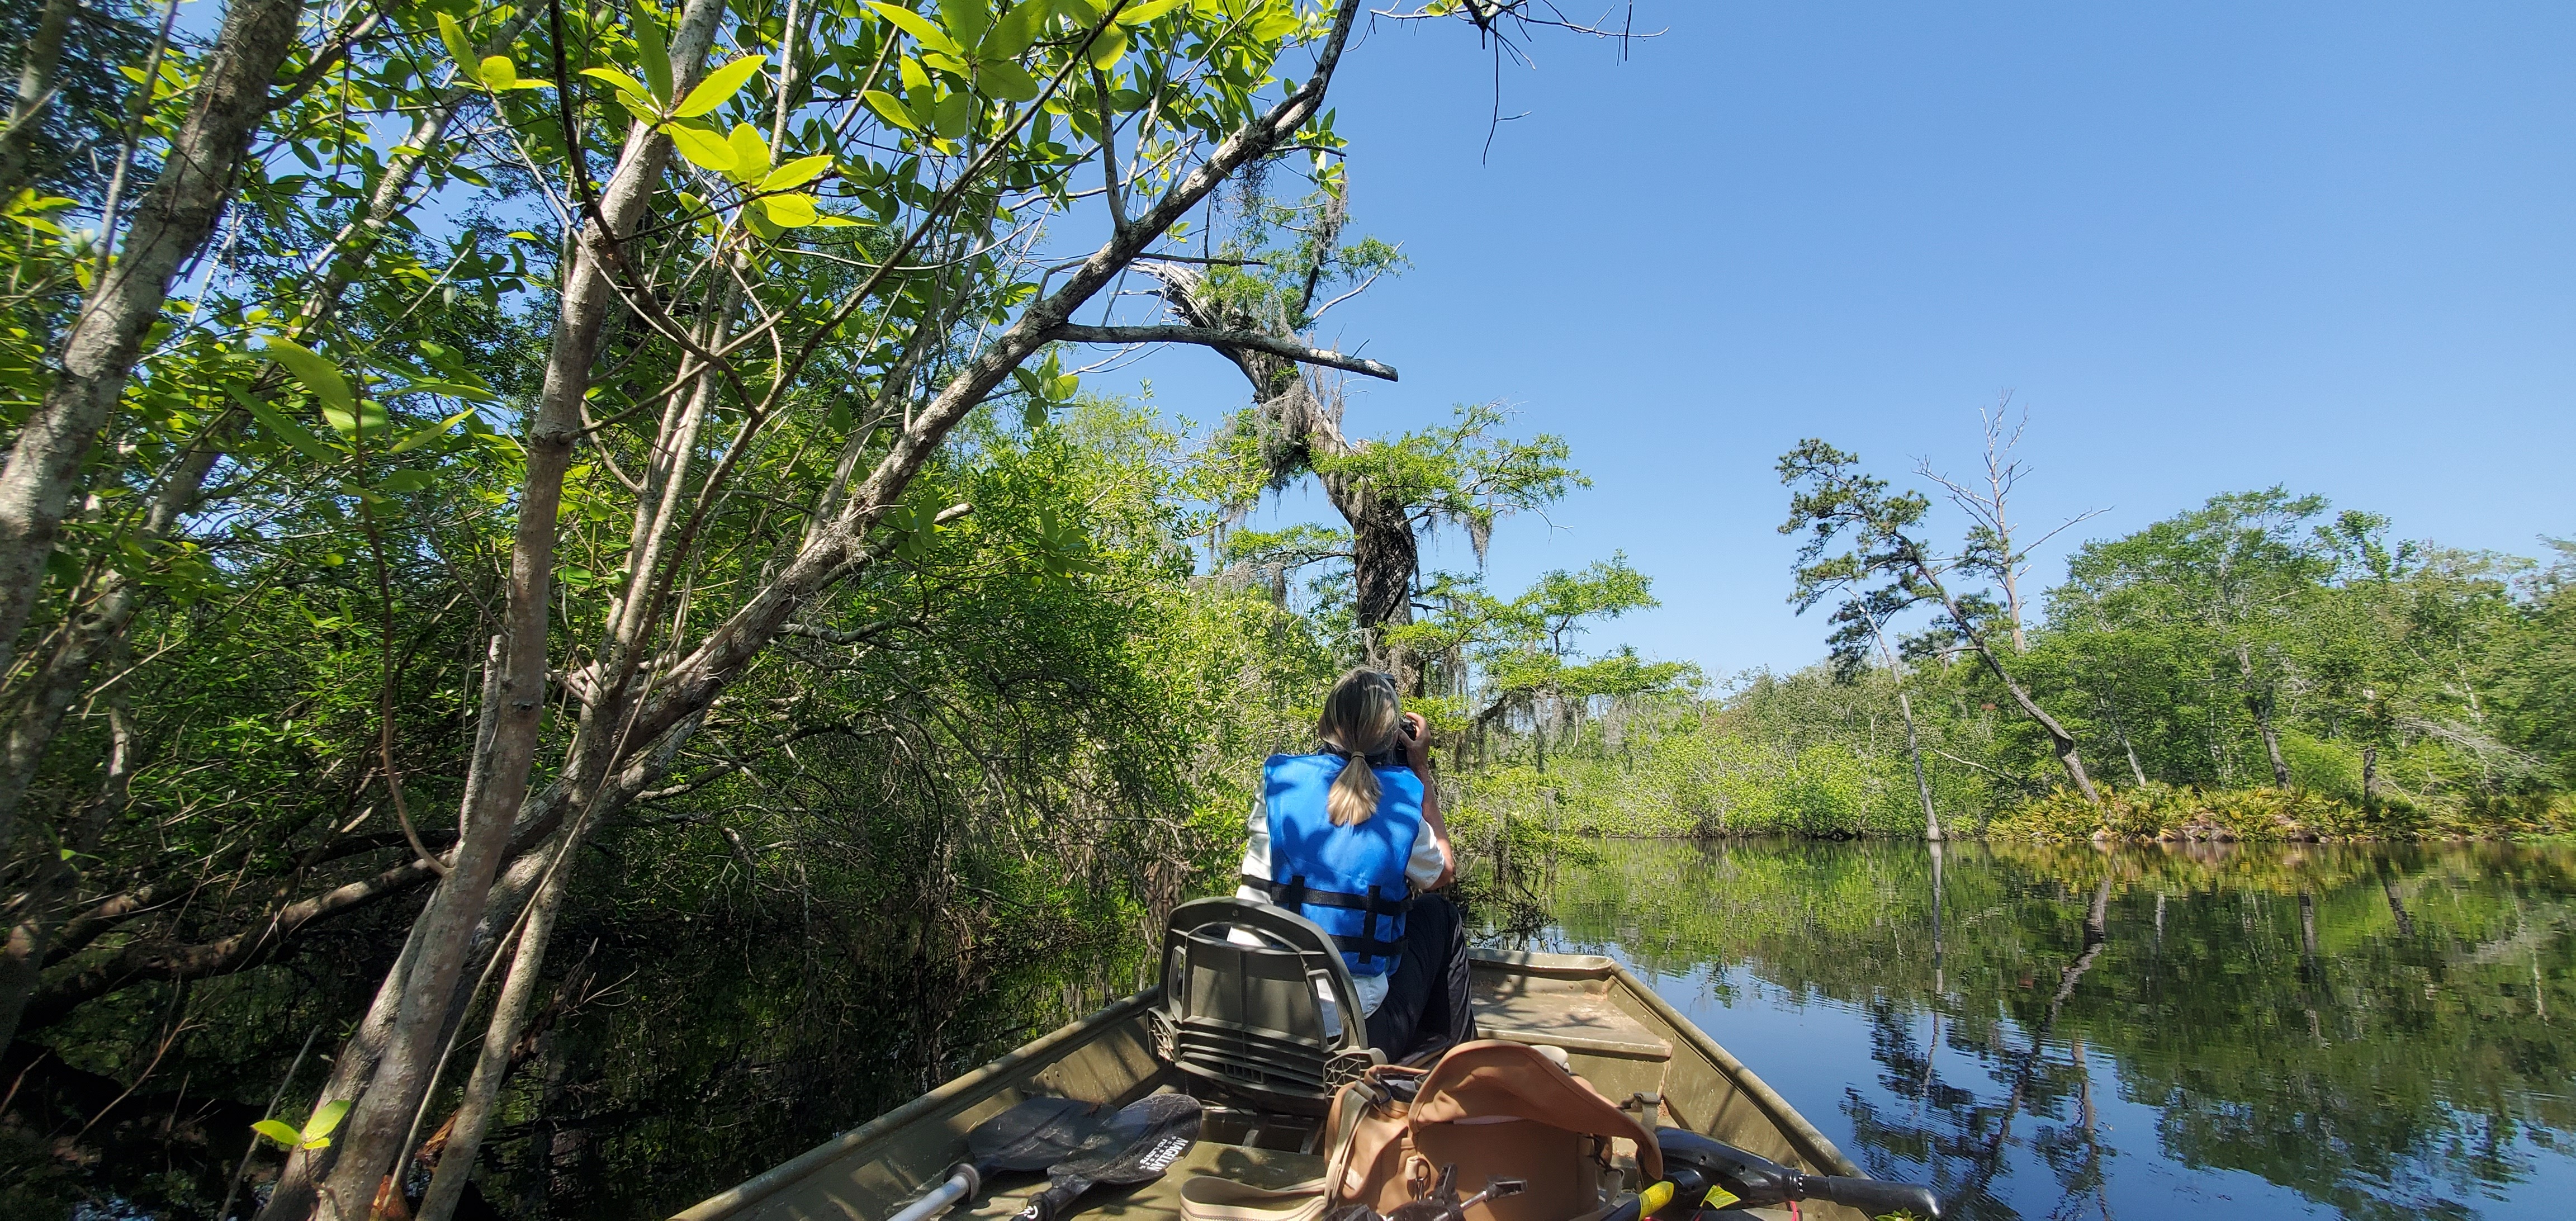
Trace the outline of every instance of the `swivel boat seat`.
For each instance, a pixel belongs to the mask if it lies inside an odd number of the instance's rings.
[[[1387,1058],[1369,1045],[1352,978],[1334,942],[1313,922],[1277,906],[1224,896],[1194,900],[1177,906],[1165,922],[1160,1006],[1149,1012],[1149,1024],[1158,1057],[1182,1073],[1201,1100],[1244,1108],[1246,1125],[1294,1131],[1301,1145],[1310,1140],[1336,1089]],[[1328,1032],[1318,987],[1328,990],[1342,1019],[1338,1031]]]

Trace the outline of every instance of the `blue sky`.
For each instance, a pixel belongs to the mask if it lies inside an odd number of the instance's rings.
[[[1668,32],[1618,48],[1563,35],[1535,39],[1536,69],[1502,69],[1503,123],[1486,151],[1495,67],[1464,26],[1376,26],[1334,88],[1359,228],[1403,244],[1414,269],[1327,317],[1324,337],[1398,366],[1402,383],[1355,386],[1347,429],[1390,433],[1440,420],[1457,401],[1505,400],[1520,431],[1563,434],[1595,486],[1498,532],[1490,572],[1498,590],[1623,549],[1654,580],[1664,606],[1596,634],[1721,673],[1818,657],[1826,624],[1791,614],[1775,457],[1804,435],[1824,436],[1893,477],[1922,457],[1961,473],[1976,455],[1976,410],[2007,388],[2033,411],[2022,513],[2034,521],[2105,509],[2072,537],[2120,534],[2224,491],[2280,484],[2393,516],[2400,535],[2529,554],[2576,522],[2576,7],[2562,4],[1757,4],[1639,0],[1635,27]],[[1207,421],[1242,402],[1242,382],[1209,352],[1165,349],[1097,389],[1150,379],[1162,409]],[[1320,497],[1290,492],[1265,522],[1330,516]],[[1434,565],[1473,565],[1454,538],[1426,557]]]

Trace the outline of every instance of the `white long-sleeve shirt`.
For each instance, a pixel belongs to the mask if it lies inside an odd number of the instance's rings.
[[[1416,893],[1427,891],[1439,878],[1446,868],[1436,835],[1428,817],[1419,822],[1416,838],[1407,861],[1406,876]],[[1265,795],[1256,794],[1249,819],[1247,848],[1240,869],[1241,876],[1273,878],[1270,854],[1271,848]],[[1383,1003],[1387,994],[1389,975],[1352,977],[1363,1015],[1373,1014]],[[1338,1007],[1325,986],[1318,984],[1318,994],[1323,1000],[1326,1032],[1337,1035],[1339,1027]],[[1238,887],[1238,898],[1270,903],[1271,894],[1247,884]],[[1245,944],[1257,944],[1257,940],[1238,931],[1229,938]]]

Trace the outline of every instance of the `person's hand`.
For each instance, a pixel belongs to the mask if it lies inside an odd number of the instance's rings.
[[[1402,739],[1407,765],[1427,778],[1431,768],[1427,721],[1421,714],[1406,711],[1402,716],[1410,731]]]

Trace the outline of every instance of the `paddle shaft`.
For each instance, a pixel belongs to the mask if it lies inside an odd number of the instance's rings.
[[[943,1183],[898,1210],[888,1221],[925,1221],[980,1191],[983,1178],[999,1171],[1041,1169],[1077,1156],[1081,1141],[1091,1133],[1090,1115],[1096,1106],[1075,1100],[1042,1096],[1024,1099],[1010,1108],[979,1123],[967,1136],[969,1159],[956,1165]]]
[[[1810,1197],[1845,1204],[1877,1216],[1902,1210],[1936,1221],[1942,1216],[1939,1197],[1927,1187],[1850,1177],[1810,1175],[1684,1129],[1662,1128],[1655,1133],[1668,1175],[1679,1189],[1673,1204],[1695,1212],[1713,1188],[1723,1188],[1730,1198],[1726,1203],[1756,1208]]]
[[[887,1221],[922,1221],[935,1216],[956,1203],[973,1195],[980,1185],[980,1175],[976,1167],[969,1163],[960,1163],[943,1183],[891,1216]]]

